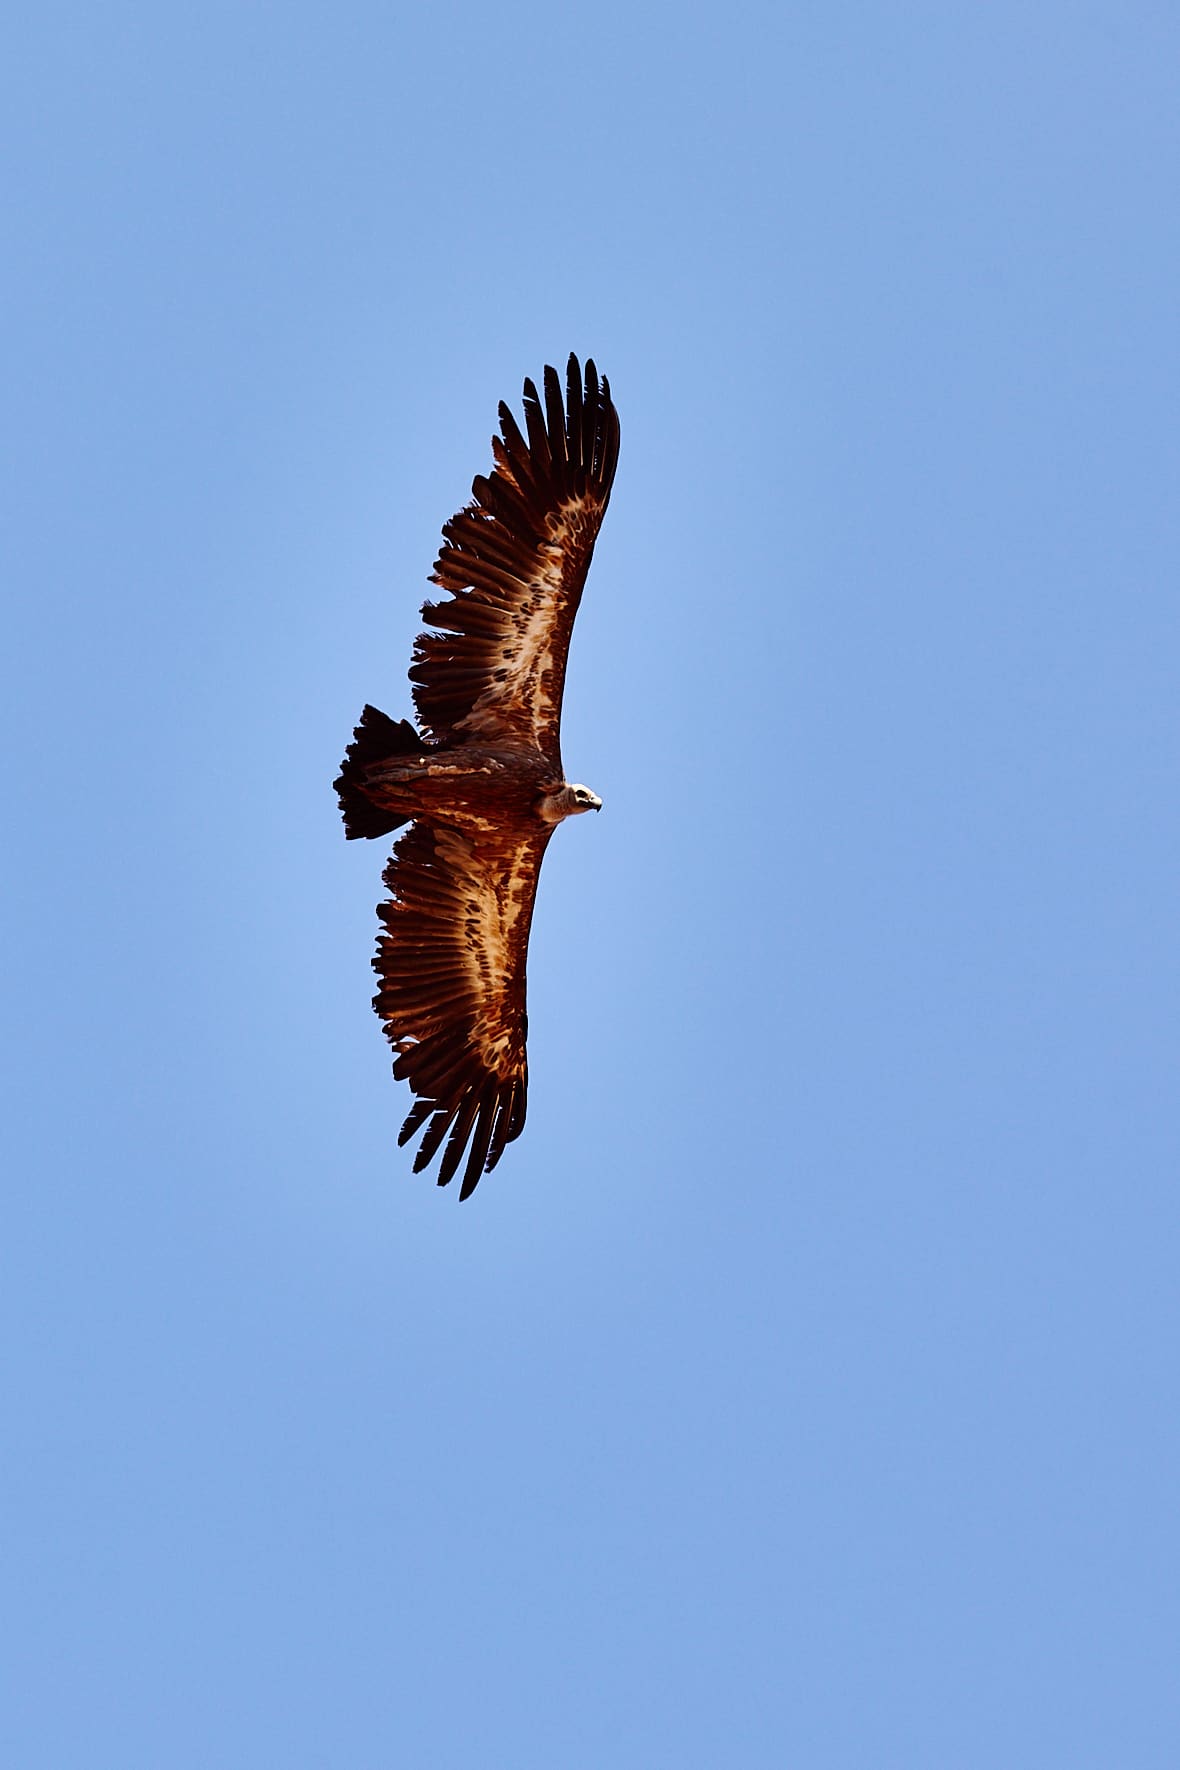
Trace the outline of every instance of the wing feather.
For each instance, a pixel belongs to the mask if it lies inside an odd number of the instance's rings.
[[[543,378],[544,385],[546,426],[554,480],[568,490],[566,435],[566,413],[563,405],[561,385],[556,370],[546,365]]]
[[[551,478],[552,465],[549,453],[549,439],[539,394],[532,379],[526,377],[523,386],[523,404],[530,452],[538,479],[542,481]]]
[[[378,909],[382,927],[373,964],[381,983],[373,1003],[395,1048],[394,1076],[407,1081],[417,1097],[401,1129],[399,1145],[422,1133],[413,1167],[419,1173],[443,1150],[437,1183],[448,1184],[465,1160],[460,1196],[465,1198],[523,1128],[527,1100],[526,1001],[527,946],[540,867],[552,826],[480,835],[478,843],[454,828],[418,821],[399,838],[383,877],[392,897]]]
[[[524,432],[506,405],[499,406],[501,437],[493,440],[494,470],[473,480],[472,502],[447,523],[432,580],[449,596],[423,606],[423,616],[432,629],[417,639],[410,672],[416,709],[429,737],[443,743],[519,741],[540,749],[561,776],[559,725],[569,639],[618,461],[619,426],[607,381],[588,360],[584,372],[571,354],[564,397],[557,372],[547,366],[541,395],[532,380],[524,381]]]
[[[479,1114],[474,1127],[460,1194],[460,1201],[471,1195],[488,1161],[493,1131],[499,1105],[498,1093],[491,1084],[485,1086],[479,1105]]]
[[[574,489],[581,495],[586,490],[586,479],[583,446],[584,406],[581,378],[571,373],[567,378],[566,419],[566,454],[571,470]]]

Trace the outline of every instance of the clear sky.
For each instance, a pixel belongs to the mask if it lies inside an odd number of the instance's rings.
[[[0,98],[9,180],[3,219],[5,1034],[3,1761],[24,1770],[387,1770],[761,1770],[1154,1770],[1180,1762],[1177,804],[1180,22],[1164,4],[481,5],[50,4],[8,26]],[[530,1124],[468,1205],[412,1175],[394,1136],[407,1106],[368,1000],[384,846],[344,843],[330,783],[362,703],[408,712],[406,668],[441,524],[488,465],[496,402],[574,348],[609,373],[622,419],[622,464],[571,651],[564,757],[606,807],[559,830],[546,861],[532,946]]]

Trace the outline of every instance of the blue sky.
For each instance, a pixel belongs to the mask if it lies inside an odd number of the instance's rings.
[[[993,1770],[1174,1765],[1180,1744],[1177,1488],[1177,447],[1176,18],[1165,6],[765,5],[394,9],[344,5],[42,6],[8,30],[0,105],[10,176],[5,207],[5,946],[5,1761],[29,1767],[482,1766]],[[547,857],[532,945],[530,1125],[468,1205],[414,1177],[394,1138],[406,1106],[369,1005],[381,845],[344,844],[330,784],[362,702],[409,711],[405,671],[440,527],[487,464],[496,402],[573,348],[610,374],[623,425],[621,468],[572,647],[563,749],[606,810],[561,829]]]

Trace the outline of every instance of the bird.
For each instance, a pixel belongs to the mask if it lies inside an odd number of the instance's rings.
[[[570,354],[564,389],[554,367],[523,383],[523,431],[506,402],[499,403],[491,472],[474,477],[470,502],[447,522],[430,581],[446,595],[421,607],[427,629],[415,641],[409,672],[416,723],[365,706],[335,783],[347,839],[382,837],[403,828],[382,875],[390,897],[378,907],[375,1008],[395,1053],[393,1075],[409,1083],[414,1099],[397,1139],[401,1147],[421,1132],[412,1171],[422,1173],[442,1150],[436,1183],[445,1187],[462,1167],[460,1198],[467,1199],[524,1128],[528,1088],[526,978],[528,942],[542,858],[559,822],[602,806],[598,794],[565,778],[559,741],[562,700],[570,637],[617,467],[620,430],[608,379]]]

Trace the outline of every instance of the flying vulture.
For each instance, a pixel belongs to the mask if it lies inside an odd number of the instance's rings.
[[[606,378],[569,356],[564,401],[559,375],[546,366],[541,397],[531,379],[524,382],[524,433],[502,402],[492,472],[473,481],[472,501],[447,523],[431,581],[447,594],[421,611],[431,630],[416,639],[410,671],[418,727],[365,706],[336,783],[347,838],[378,838],[407,824],[382,875],[391,897],[380,906],[374,1007],[396,1052],[393,1075],[408,1082],[416,1098],[397,1139],[402,1146],[422,1130],[413,1171],[422,1172],[442,1149],[438,1185],[446,1185],[464,1163],[460,1197],[467,1198],[525,1124],[527,1081],[526,957],[538,875],[550,836],[564,818],[602,806],[588,787],[566,783],[559,745],[561,705],[569,640],[618,461],[619,424]]]

